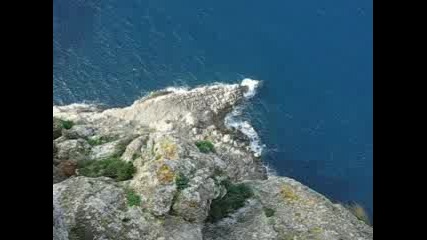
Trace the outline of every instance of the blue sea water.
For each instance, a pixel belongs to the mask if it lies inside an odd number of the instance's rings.
[[[183,0],[179,1],[163,0],[53,0],[53,92],[55,104],[89,101],[104,103],[113,106],[123,106],[129,104],[149,91],[170,86],[194,86],[218,82],[238,83],[245,77],[262,80],[262,85],[246,113],[266,146],[264,160],[281,175],[293,177],[338,202],[356,201],[366,207],[373,217],[372,111],[372,0],[274,0],[264,1],[232,0]]]

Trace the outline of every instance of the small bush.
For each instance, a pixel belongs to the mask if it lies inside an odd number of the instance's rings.
[[[360,220],[364,222],[368,225],[370,225],[370,220],[368,215],[364,208],[359,204],[357,203],[350,203],[352,204],[348,204],[346,207],[350,212]]]
[[[175,178],[176,182],[177,188],[179,191],[184,189],[188,187],[189,180],[190,179],[181,173]]]
[[[91,177],[99,177],[103,176],[112,178],[118,181],[123,181],[131,179],[136,170],[131,162],[125,162],[121,160],[117,157],[112,157],[106,159],[89,161],[85,161],[80,164],[79,170],[79,174],[84,176]]]
[[[126,189],[126,194],[127,202],[128,206],[141,206],[141,199],[139,195],[135,193],[132,189]]]
[[[74,125],[75,124],[71,121],[63,120],[61,120],[62,128],[67,129],[67,130],[72,128]]]
[[[253,196],[253,193],[251,188],[245,184],[232,184],[229,180],[225,180],[223,183],[227,190],[227,194],[223,197],[219,199],[214,199],[211,204],[210,209],[209,215],[207,221],[211,222],[215,222],[227,216],[232,213],[236,210],[244,206],[247,199]]]
[[[96,146],[100,145],[117,140],[117,138],[116,137],[102,136],[101,137],[95,138],[93,138],[87,139],[87,142],[92,146]]]
[[[207,140],[203,141],[197,141],[195,144],[198,148],[200,152],[204,153],[215,152],[214,146],[210,141],[206,141]]]
[[[92,146],[103,145],[101,144],[106,143],[101,139],[103,138],[98,138],[96,139],[88,139],[87,142]]]
[[[264,207],[264,212],[267,217],[270,217],[274,215],[275,214],[275,210],[274,210],[270,208]]]
[[[92,146],[95,146],[100,145],[111,142],[117,140],[117,137],[105,136],[100,136],[102,137],[95,138],[91,138],[86,141]]]

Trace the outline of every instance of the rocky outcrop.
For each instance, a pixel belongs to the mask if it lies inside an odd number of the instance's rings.
[[[53,201],[58,203],[58,209],[62,209],[62,217],[64,218],[62,227],[58,226],[57,232],[67,232],[70,240],[87,239],[156,239],[159,234],[155,231],[159,222],[152,217],[143,213],[138,207],[128,208],[124,189],[112,180],[108,178],[96,178],[76,177],[54,185],[53,188]]]
[[[64,218],[64,213],[63,213],[61,208],[58,203],[54,197],[53,204],[53,239],[62,240],[67,240],[69,239],[67,226],[66,226]]]
[[[62,134],[62,124],[60,120],[61,119],[53,118],[53,139],[55,139],[59,138]]]
[[[224,125],[224,118],[238,105],[252,95],[253,86],[245,84],[202,86],[191,90],[159,91],[137,101],[129,107],[104,110],[94,105],[76,104],[53,107],[54,126],[53,167],[54,239],[157,239],[185,240],[220,239],[316,239],[327,240],[372,239],[373,229],[356,218],[347,210],[294,180],[288,178],[268,176],[259,156],[252,151],[250,140],[243,133]],[[227,204],[225,211],[216,203],[225,199]],[[210,144],[208,149],[200,150],[200,141]],[[67,129],[62,128],[64,121],[68,123]],[[87,175],[92,171],[97,173]]]
[[[284,177],[271,177],[267,180],[258,180],[245,182],[253,189],[255,196],[248,205],[231,216],[217,223],[207,225],[204,231],[205,239],[304,239],[327,240],[339,240],[372,239],[373,235],[373,229],[355,217],[345,208],[338,204],[333,203],[320,194],[292,179]],[[271,213],[267,213],[267,208]]]

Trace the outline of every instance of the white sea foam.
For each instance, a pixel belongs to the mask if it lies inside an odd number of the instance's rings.
[[[247,98],[251,98],[256,95],[256,91],[260,83],[260,81],[251,79],[250,78],[246,78],[242,80],[241,85],[241,86],[245,86],[248,87],[248,91],[243,95]]]
[[[243,107],[242,105],[240,106],[236,106],[231,113],[228,114],[225,118],[225,123],[226,127],[238,130],[246,136],[247,136],[250,141],[250,148],[256,157],[260,157],[265,147],[266,146],[262,144],[258,134],[249,122],[249,121],[242,119]],[[240,84],[233,84],[215,83],[208,85],[202,87],[213,87],[217,86],[230,87],[234,87],[243,86],[247,87],[247,91],[244,93],[244,97],[247,99],[254,97],[260,84],[260,81],[248,78],[244,78]],[[164,90],[179,94],[184,93],[191,91],[186,85],[181,87],[168,87]]]
[[[242,118],[243,106],[236,106],[232,112],[227,115],[225,119],[225,123],[226,127],[231,128],[237,129],[250,139],[250,148],[256,157],[260,157],[265,146],[262,144],[258,134],[249,122],[243,119]],[[256,91],[260,83],[260,81],[247,78],[244,78],[240,85],[248,87],[248,91],[244,94],[244,98],[249,99],[256,95]]]
[[[164,90],[169,91],[175,93],[184,93],[188,92],[189,88],[185,86],[181,86],[183,87],[168,87]]]

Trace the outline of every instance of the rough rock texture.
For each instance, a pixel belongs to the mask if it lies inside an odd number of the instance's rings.
[[[64,129],[63,131],[63,134],[66,138],[71,139],[85,138],[84,139],[91,137],[95,135],[95,128],[89,125],[77,125],[68,130]]]
[[[280,239],[287,239],[285,238],[279,238],[270,221],[264,213],[262,204],[256,200],[250,200],[247,205],[228,218],[226,218],[218,223],[212,224],[208,223],[204,229],[204,239],[209,240],[237,239],[248,240],[254,240],[263,239],[267,240]]]
[[[127,208],[124,190],[112,180],[107,178],[100,178],[94,179],[83,177],[67,179],[66,181],[53,185],[53,198],[58,204],[61,209],[65,224],[61,227],[57,227],[57,232],[64,232],[66,227],[70,240],[85,239],[156,239],[158,234],[155,229],[159,223],[150,216],[144,216],[141,209]]]
[[[337,204],[334,204],[323,196],[298,182],[292,179],[284,177],[271,177],[265,181],[254,181],[250,183],[263,206],[274,209],[278,217],[272,216],[272,225],[279,235],[284,238],[297,236],[300,239],[333,239],[339,240],[364,239],[368,236],[373,236],[373,229],[352,215],[348,210]]]
[[[90,148],[89,144],[84,140],[82,139],[74,139],[68,140],[68,139],[64,141],[62,141],[57,143],[56,146],[58,150],[56,155],[58,159],[63,160],[74,160],[78,161],[86,159],[88,156],[88,152]]]
[[[57,166],[53,166],[53,184],[60,182],[66,179],[68,178],[65,175]]]
[[[326,240],[372,239],[374,229],[359,220],[346,209],[328,200],[320,194],[289,178],[268,176],[261,160],[251,149],[249,139],[241,131],[224,126],[224,118],[238,105],[246,101],[251,94],[251,87],[244,84],[204,86],[187,91],[159,91],[137,101],[129,107],[104,110],[94,105],[78,104],[53,107],[54,124],[53,169],[53,194],[54,210],[53,239],[64,240],[90,239],[103,240],[151,239],[162,240],[264,239],[291,240],[311,239]],[[81,176],[77,168],[80,163],[105,159],[111,157],[130,163],[137,169],[130,180],[119,182],[106,177],[92,178]],[[230,184],[245,183],[253,192],[253,196],[244,200],[244,204],[215,222],[208,221],[213,201],[228,196],[227,180]],[[212,142],[215,151],[202,153],[194,143],[201,140]],[[73,121],[71,129],[62,129],[61,120]]]
[[[62,240],[68,240],[68,230],[65,224],[64,215],[61,208],[58,203],[54,198],[53,203],[53,239]]]
[[[254,189],[255,197],[251,202],[231,217],[214,224],[209,224],[205,229],[205,239],[300,239],[335,240],[372,239],[373,235],[373,229],[355,217],[346,209],[338,204],[334,204],[323,196],[298,182],[292,179],[284,177],[271,177],[267,180],[258,180],[245,182]],[[270,208],[275,212],[272,216],[267,217],[263,209]],[[248,229],[254,229],[249,232]]]
[[[60,120],[61,119],[53,118],[53,139],[55,139],[59,138],[62,134],[62,124]]]

